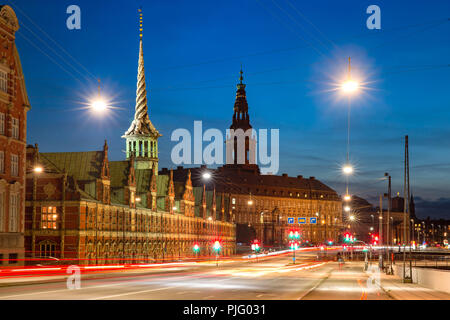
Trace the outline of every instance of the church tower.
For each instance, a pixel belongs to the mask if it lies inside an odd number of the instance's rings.
[[[227,135],[226,146],[226,162],[228,166],[241,166],[252,167],[256,166],[256,139],[255,139],[248,112],[248,105],[246,97],[245,85],[243,82],[243,72],[241,67],[239,81],[237,85],[236,97],[234,107],[234,111],[230,128],[230,134]]]
[[[136,169],[155,169],[158,173],[158,145],[157,140],[161,135],[151,122],[148,113],[148,105],[146,88],[144,63],[142,33],[143,27],[142,14],[142,10],[139,8],[139,20],[140,42],[138,69],[137,82],[136,101],[134,118],[129,128],[122,137],[126,139],[126,152],[127,160],[134,156]]]

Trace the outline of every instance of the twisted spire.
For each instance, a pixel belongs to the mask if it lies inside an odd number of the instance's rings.
[[[134,119],[131,124],[125,135],[153,135],[160,136],[159,132],[156,129],[151,122],[149,118],[148,111],[148,107],[146,85],[145,79],[144,58],[143,54],[142,27],[142,11],[140,8],[139,11],[140,15],[139,20],[139,27],[140,41],[139,58],[138,65],[137,84],[136,97],[135,114]]]

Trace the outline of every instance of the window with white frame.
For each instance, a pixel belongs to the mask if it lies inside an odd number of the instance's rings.
[[[18,176],[19,174],[19,159],[18,155],[13,155],[15,154],[11,155],[11,175],[14,176]]]
[[[12,117],[12,138],[17,139],[19,139],[19,120],[20,119]]]
[[[20,194],[18,193],[11,193],[10,195],[9,226],[9,232],[19,232],[19,222]]]
[[[4,135],[5,133],[5,113],[1,113],[0,111],[0,134]]]
[[[6,93],[8,92],[8,75],[6,71],[0,70],[0,90]]]
[[[5,163],[4,158],[4,151],[0,151],[0,174],[4,173],[4,167],[5,169],[4,161]]]

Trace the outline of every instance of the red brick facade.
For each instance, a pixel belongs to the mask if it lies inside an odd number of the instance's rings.
[[[17,18],[11,7],[5,5],[0,7],[0,131],[0,265],[13,265],[22,264],[24,255],[24,216],[25,180],[26,168],[25,164],[27,112],[30,108],[25,86],[21,63],[15,43],[15,34],[19,27]]]

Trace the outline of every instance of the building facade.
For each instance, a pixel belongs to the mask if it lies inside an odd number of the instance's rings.
[[[26,154],[26,135],[27,113],[31,107],[28,100],[21,63],[15,42],[15,34],[19,28],[17,17],[11,7],[4,5],[0,7],[0,139],[0,265],[17,265],[22,264],[24,256],[24,226],[25,198],[25,182],[26,168],[25,164]]]
[[[235,131],[241,129],[245,134],[244,140],[240,140],[235,136],[231,135],[227,137],[226,144],[227,164],[216,169],[207,169],[206,166],[188,169],[180,167],[173,171],[175,181],[185,181],[188,172],[192,172],[193,185],[199,187],[204,186],[208,190],[230,195],[232,219],[236,224],[236,232],[237,242],[247,244],[256,239],[260,240],[265,246],[271,246],[282,247],[288,245],[288,234],[292,231],[299,231],[302,242],[319,243],[338,242],[343,225],[342,220],[342,200],[335,191],[313,177],[305,178],[300,175],[296,177],[290,177],[286,174],[278,175],[262,174],[256,162],[256,142],[248,130],[252,130],[242,70],[241,71],[237,89],[232,122],[230,129]],[[205,181],[202,175],[208,171],[212,177],[210,181]],[[168,169],[162,169],[159,174],[168,174]],[[299,224],[299,218],[305,218],[306,223]],[[317,223],[309,223],[311,217]]]
[[[158,175],[158,153],[157,140],[160,135],[149,119],[144,69],[143,45],[141,32],[140,43],[135,115],[130,127],[123,136],[126,140],[127,159],[123,161],[109,161],[106,140],[102,150],[85,152],[40,153],[37,145],[27,147],[26,228],[25,244],[28,258],[42,260],[62,259],[67,263],[94,264],[158,262],[190,257],[215,256],[212,247],[217,240],[221,243],[220,255],[232,255],[235,251],[235,226],[230,220],[229,197],[192,186],[190,174],[182,181],[174,182],[172,174]],[[207,219],[206,211],[217,213],[214,219]],[[193,252],[195,243],[200,247],[200,253]]]

